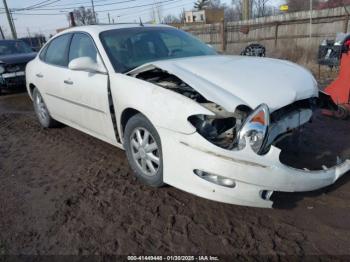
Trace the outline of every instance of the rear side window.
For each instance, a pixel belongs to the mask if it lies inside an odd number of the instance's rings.
[[[45,62],[49,63],[50,64],[61,66],[67,66],[68,64],[68,48],[71,36],[71,34],[67,34],[58,37],[53,40],[52,41],[47,49],[45,56]]]
[[[41,51],[39,56],[41,60],[45,61],[46,53],[49,45],[47,45],[41,50],[43,51]]]
[[[72,39],[72,40],[69,53],[69,62],[73,60],[74,59],[82,57],[89,57],[94,61],[96,61],[97,57],[97,51],[93,41],[88,35],[80,33],[75,33]]]

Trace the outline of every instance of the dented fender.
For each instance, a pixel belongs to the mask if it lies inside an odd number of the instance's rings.
[[[215,115],[213,113],[194,101],[186,97],[148,82],[123,74],[112,74],[110,77],[110,82],[112,97],[116,115],[118,131],[122,135],[121,124],[121,114],[127,109],[133,109],[139,111],[149,119],[154,126],[169,129],[180,133],[189,134],[193,133],[197,130],[187,121],[188,116],[195,114]]]

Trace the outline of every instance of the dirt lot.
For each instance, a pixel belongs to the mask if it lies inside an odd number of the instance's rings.
[[[277,209],[269,210],[228,205],[199,198],[171,187],[156,190],[139,184],[130,171],[123,151],[68,127],[46,130],[40,127],[34,116],[29,98],[24,94],[0,96],[0,254],[160,254],[279,255],[293,254],[302,256],[315,254],[330,255],[350,255],[350,173],[328,189],[311,193],[277,193],[274,197]],[[317,116],[314,122],[306,129],[302,140],[286,143],[289,153],[283,155],[284,161],[303,167],[320,167],[324,161],[329,164],[334,161],[337,154],[350,158],[350,122],[332,120]]]

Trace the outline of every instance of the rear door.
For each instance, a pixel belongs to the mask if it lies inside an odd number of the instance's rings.
[[[41,61],[36,69],[35,76],[37,80],[38,86],[50,113],[54,118],[65,119],[69,116],[66,110],[64,100],[62,100],[64,93],[63,79],[68,70],[68,58],[69,46],[72,34],[64,34],[52,40],[47,47],[40,55],[40,59]]]
[[[108,74],[94,72],[71,70],[67,70],[62,80],[63,87],[61,95],[65,105],[65,109],[69,111],[69,120],[77,125],[86,132],[98,137],[106,141],[114,143],[116,140],[112,120],[110,113],[108,97]],[[72,38],[68,55],[68,62],[81,57],[89,57],[96,62],[103,63],[93,40],[87,33],[75,33]]]

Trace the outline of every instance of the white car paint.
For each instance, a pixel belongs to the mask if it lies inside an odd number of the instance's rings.
[[[300,66],[286,61],[274,59],[239,56],[203,56],[201,57],[184,58],[154,62],[141,66],[130,72],[130,74],[135,74],[153,68],[159,68],[177,76],[196,90],[208,99],[222,106],[228,111],[233,112],[237,106],[243,104],[255,109],[263,101],[268,105],[271,112],[296,101],[312,97],[318,97],[318,92],[317,83],[307,70]]]
[[[286,166],[279,161],[280,149],[273,146],[266,155],[257,155],[248,145],[242,150],[227,150],[214,145],[200,135],[188,120],[189,116],[200,114],[207,115],[215,115],[214,113],[189,98],[151,83],[134,77],[137,73],[153,68],[160,68],[179,77],[209,100],[214,102],[232,113],[238,105],[245,105],[254,108],[263,102],[267,104],[272,112],[295,101],[306,98],[317,97],[317,85],[315,80],[307,70],[288,62],[270,59],[224,56],[212,56],[153,62],[140,67],[127,74],[116,73],[98,36],[101,32],[112,29],[137,27],[137,25],[119,25],[79,27],[67,30],[58,35],[73,32],[85,32],[91,36],[99,52],[98,66],[106,69],[108,74],[93,73],[48,65],[40,60],[39,56],[28,64],[26,70],[27,86],[30,97],[33,86],[37,87],[42,95],[53,118],[123,149],[123,132],[121,124],[122,113],[129,108],[139,111],[148,118],[158,131],[162,145],[164,167],[163,172],[163,182],[188,192],[209,199],[227,203],[259,207],[271,207],[272,203],[268,198],[262,199],[262,192],[283,191],[290,192],[315,190],[330,185],[350,169],[350,160],[327,170],[314,171],[299,170]],[[237,185],[233,188],[228,188],[204,180],[193,173],[197,169],[233,179]],[[108,98],[108,81],[113,102],[120,140],[116,139]],[[286,128],[302,124],[294,115],[289,122],[281,122],[279,128]],[[311,119],[307,112],[303,116],[303,123]]]

